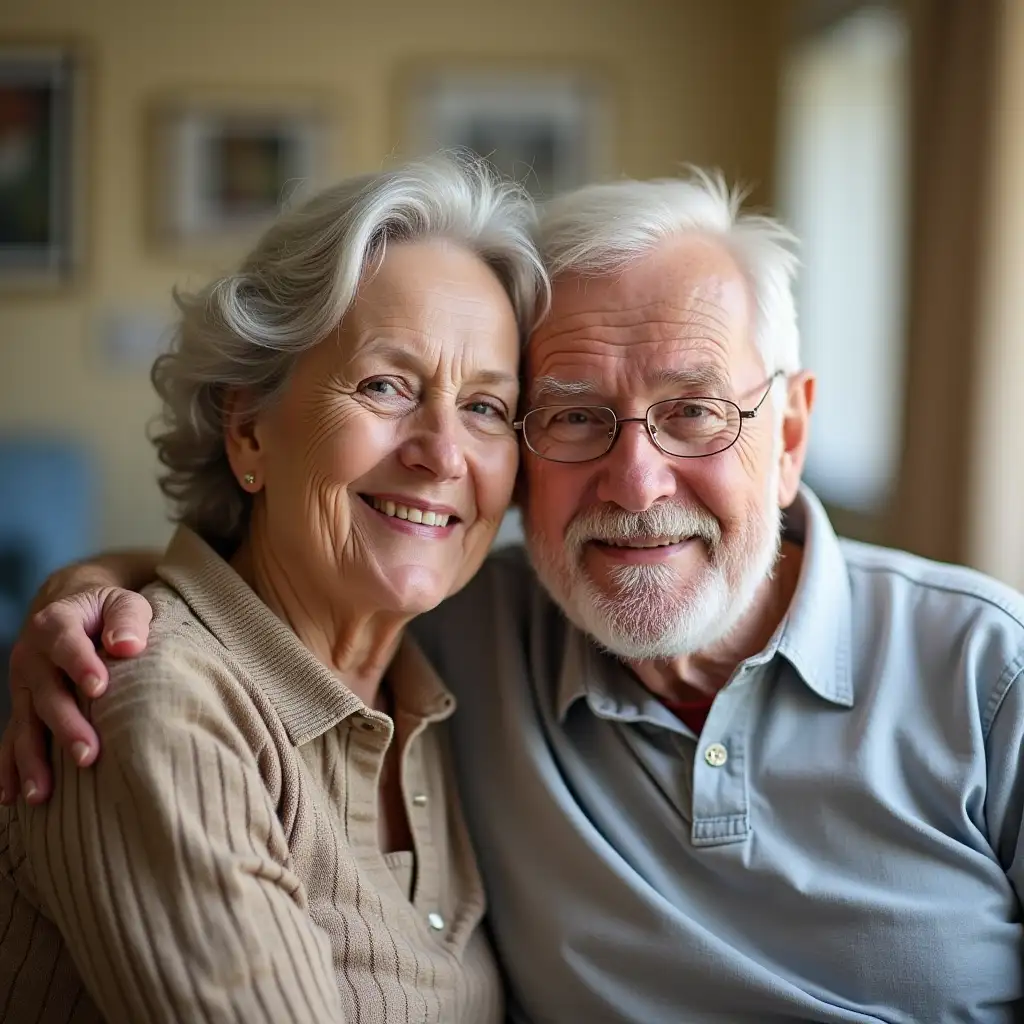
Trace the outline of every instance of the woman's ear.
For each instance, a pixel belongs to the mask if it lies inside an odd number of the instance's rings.
[[[261,447],[256,417],[251,413],[251,404],[246,394],[240,388],[226,392],[224,399],[224,419],[225,447],[229,463],[240,487],[251,494],[263,489],[264,481],[263,467],[264,453]]]

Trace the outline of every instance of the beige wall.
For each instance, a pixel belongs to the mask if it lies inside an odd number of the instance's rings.
[[[1024,5],[1017,0],[1003,0],[1002,23],[991,179],[987,190],[989,211],[975,407],[979,410],[973,438],[968,485],[968,562],[1024,591],[1024,476],[1022,402],[1024,390],[1024,138]]]
[[[771,0],[522,0],[494,3],[455,0],[353,3],[340,0],[173,0],[36,0],[0,5],[0,40],[66,38],[83,44],[90,63],[87,265],[76,288],[50,297],[0,296],[0,429],[38,427],[72,432],[92,448],[97,457],[104,503],[100,511],[101,543],[123,545],[162,542],[168,533],[162,501],[154,484],[155,462],[143,430],[155,407],[144,368],[110,366],[97,351],[98,327],[111,312],[167,309],[171,283],[201,280],[209,268],[148,249],[143,230],[145,191],[143,132],[146,104],[181,89],[310,89],[333,103],[332,170],[339,175],[377,167],[396,146],[392,81],[405,65],[435,56],[579,62],[606,71],[618,97],[618,133],[614,172],[642,177],[670,173],[683,161],[714,165],[759,185],[754,197],[763,203],[771,194],[781,3]]]

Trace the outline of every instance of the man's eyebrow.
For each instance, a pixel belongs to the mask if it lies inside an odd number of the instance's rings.
[[[703,365],[686,369],[664,369],[651,374],[652,382],[660,387],[671,387],[692,392],[696,389],[704,392],[707,397],[724,396],[731,387],[730,378],[724,371],[713,365]]]
[[[718,397],[726,395],[731,387],[730,378],[724,371],[713,365],[703,365],[685,369],[664,369],[645,374],[651,384],[658,388],[671,389],[689,393],[700,392],[709,397]],[[557,401],[575,398],[602,398],[602,392],[598,386],[588,380],[564,380],[549,376],[541,376],[535,380],[530,391],[530,401],[533,406],[548,401]]]
[[[536,405],[546,401],[563,400],[567,398],[588,397],[593,397],[599,394],[599,389],[591,382],[583,380],[563,380],[550,376],[539,376],[533,383],[530,390],[530,403]]]

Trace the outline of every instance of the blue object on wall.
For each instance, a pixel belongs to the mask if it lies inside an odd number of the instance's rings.
[[[80,446],[71,441],[25,436],[0,437],[0,648],[8,646],[16,635],[35,591],[48,574],[60,566],[88,554],[93,547],[95,522],[94,477],[89,457]]]

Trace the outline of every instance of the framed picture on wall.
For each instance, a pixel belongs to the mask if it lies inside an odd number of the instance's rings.
[[[0,45],[0,288],[60,284],[70,279],[76,266],[79,247],[80,198],[83,173],[80,114],[81,72],[76,55],[68,48]]]
[[[153,109],[150,124],[151,158],[150,224],[155,240],[164,245],[217,246],[240,244],[262,229],[285,204],[322,185],[325,175],[327,113],[316,100],[209,99],[165,103]]]
[[[399,137],[401,150],[418,156],[443,148],[467,149],[489,160],[500,173],[523,184],[538,200],[606,176],[610,172],[612,147],[610,103],[607,84],[596,75],[574,69],[441,67],[415,71],[404,77],[401,87]]]

